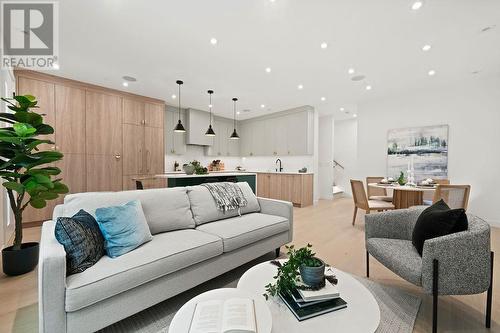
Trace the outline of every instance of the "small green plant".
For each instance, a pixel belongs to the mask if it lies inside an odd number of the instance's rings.
[[[12,98],[1,98],[13,113],[0,113],[0,121],[9,125],[0,129],[0,177],[5,180],[2,184],[6,189],[15,221],[15,229],[14,250],[21,250],[22,238],[22,216],[24,211],[29,205],[38,209],[45,207],[47,202],[56,199],[60,195],[68,192],[68,187],[59,180],[53,178],[61,173],[60,169],[52,165],[63,158],[63,154],[54,150],[44,151],[40,149],[40,145],[54,143],[49,140],[40,138],[40,135],[54,134],[54,130],[50,125],[43,123],[43,115],[30,110],[38,107],[36,97],[29,95],[19,95]]]
[[[269,296],[275,296],[281,293],[289,293],[297,287],[297,283],[299,280],[300,275],[299,270],[300,266],[304,265],[308,267],[320,267],[323,263],[318,259],[314,257],[316,255],[312,251],[312,245],[307,243],[307,246],[297,249],[295,249],[294,245],[286,246],[288,259],[284,264],[279,267],[277,275],[273,277],[276,281],[265,286],[266,292],[264,295],[267,300]]]
[[[404,173],[405,172],[401,171],[399,177],[397,179],[398,184],[402,186],[406,184],[407,181],[404,175]]]
[[[208,174],[208,170],[207,168],[202,166],[199,161],[195,160],[190,163],[191,164],[193,165],[195,169],[194,173],[199,175]]]

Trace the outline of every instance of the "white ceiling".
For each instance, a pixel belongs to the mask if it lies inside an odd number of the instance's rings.
[[[249,113],[240,113],[242,119],[303,105],[312,105],[323,114],[333,114],[337,117],[347,117],[338,110],[342,106],[354,113],[358,104],[374,98],[388,97],[399,92],[435,85],[439,86],[471,79],[500,76],[500,0],[427,0],[419,11],[411,11],[412,1],[402,0],[301,0],[175,0],[60,0],[60,69],[58,75],[158,98],[176,106],[177,101],[170,98],[177,93],[176,79],[184,80],[182,106],[207,110],[208,100],[207,89],[214,89],[214,113],[224,116],[232,117],[232,96],[240,99],[238,110],[251,109]],[[347,71],[351,67],[368,78],[364,82],[352,82]],[[122,75],[135,76],[139,81],[122,88]],[[421,50],[424,44],[432,44],[432,49],[426,53]],[[209,42],[213,36],[219,43],[215,47]],[[486,32],[480,32],[486,26],[497,26]],[[433,68],[437,74],[431,77],[426,73]],[[328,42],[328,49],[319,48],[322,42]],[[370,92],[364,88],[368,83],[374,88]],[[264,72],[266,67],[272,67],[271,73]],[[303,90],[296,89],[299,84],[304,86]]]

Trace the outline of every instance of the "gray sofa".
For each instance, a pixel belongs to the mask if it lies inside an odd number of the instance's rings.
[[[492,288],[493,270],[493,252],[490,252],[490,227],[487,222],[472,214],[468,214],[469,227],[467,231],[455,233],[426,240],[421,257],[412,243],[412,234],[419,215],[426,207],[419,206],[410,208],[365,216],[366,258],[367,277],[369,277],[369,254],[389,269],[407,281],[423,288],[424,292],[433,295],[433,332],[437,331],[438,295],[467,295],[481,293],[487,291],[486,320],[486,327],[490,328],[491,322]]]
[[[215,203],[207,188],[200,186],[117,192],[81,193],[66,196],[63,204],[55,208],[52,221],[44,222],[42,229],[38,272],[39,284],[39,331],[49,333],[72,332],[93,332],[178,294],[280,247],[292,240],[293,220],[292,203],[255,197],[247,183],[238,183],[248,201],[248,205],[241,210],[241,217],[234,211],[224,214],[216,209]],[[126,203],[136,199],[140,200],[154,240],[130,252],[114,259],[104,256],[93,266],[82,273],[66,276],[66,254],[62,245],[57,242],[54,235],[55,219],[61,216],[71,216],[79,210],[84,209],[92,214],[100,207]]]

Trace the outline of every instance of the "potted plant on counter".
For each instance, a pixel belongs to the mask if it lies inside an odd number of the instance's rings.
[[[312,250],[312,245],[307,243],[307,246],[295,250],[294,245],[286,246],[288,259],[284,264],[279,263],[278,272],[274,278],[276,281],[265,286],[266,288],[266,300],[269,296],[275,296],[281,293],[289,293],[296,288],[309,289],[319,289],[325,285],[325,263],[320,259],[316,257]]]
[[[8,275],[18,275],[26,273],[34,269],[38,262],[38,256],[39,244],[34,242],[22,243],[23,231],[23,213],[28,206],[39,209],[45,207],[48,201],[56,199],[60,195],[68,192],[67,186],[54,177],[60,174],[60,169],[50,165],[62,159],[63,154],[54,150],[47,151],[41,150],[40,145],[55,143],[39,137],[43,135],[53,134],[54,130],[50,125],[44,124],[42,115],[32,111],[31,108],[37,108],[37,101],[35,97],[30,95],[25,95],[12,98],[1,98],[13,113],[0,113],[0,122],[7,123],[7,127],[0,128],[0,177],[5,181],[1,184],[6,189],[10,205],[15,221],[15,236],[13,245],[2,250],[2,261],[4,273]]]

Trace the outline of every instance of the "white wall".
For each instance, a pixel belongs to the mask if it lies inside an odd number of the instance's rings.
[[[499,181],[500,163],[500,78],[480,79],[468,81],[453,87],[430,88],[359,105],[358,120],[358,147],[356,168],[352,173],[361,180],[368,175],[386,175],[386,138],[388,129],[441,124],[449,124],[448,176],[453,184],[470,184],[472,187],[469,205],[469,212],[477,214],[493,224],[500,224],[500,212],[498,208],[500,201]]]
[[[344,193],[351,195],[352,193],[349,179],[356,178],[354,174],[357,168],[358,158],[358,124],[357,119],[348,119],[346,120],[336,120],[334,123],[334,160],[341,164],[344,168],[337,166],[334,171],[334,181],[336,185],[343,189]]]
[[[334,144],[334,121],[333,116],[324,116],[319,118],[318,143],[319,141],[318,154],[318,183],[319,199],[333,199],[332,187],[334,179],[333,178],[333,166]]]
[[[0,216],[1,220],[0,225],[0,249],[6,246],[14,231],[14,226],[12,218],[11,220],[9,205],[8,205],[6,193],[3,187],[0,190]],[[15,80],[12,71],[3,69],[0,72],[0,89],[2,97],[12,97],[12,93],[15,92]],[[10,112],[4,102],[1,102],[0,108],[1,112]]]

